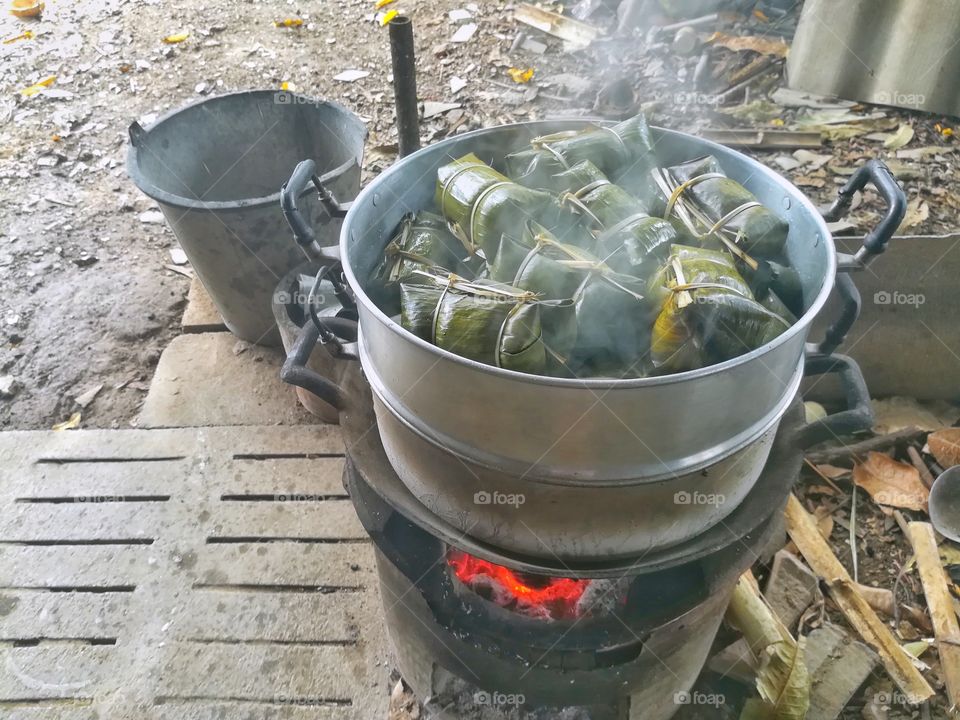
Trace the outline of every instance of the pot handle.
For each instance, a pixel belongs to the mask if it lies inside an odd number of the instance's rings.
[[[318,245],[313,228],[306,220],[297,205],[297,200],[307,189],[311,183],[316,189],[326,216],[320,220],[323,225],[333,219],[343,219],[352,205],[352,202],[341,203],[329,189],[323,184],[345,173],[357,162],[352,158],[318,178],[315,163],[312,159],[304,160],[297,164],[289,180],[281,186],[280,193],[281,208],[297,242],[307,255],[313,259],[330,262],[339,261],[338,247],[323,248]]]
[[[861,309],[861,297],[854,283],[846,273],[865,269],[874,258],[885,251],[890,240],[902,222],[906,207],[906,195],[888,167],[881,160],[871,160],[859,168],[839,192],[836,201],[823,215],[826,220],[834,221],[844,216],[849,209],[855,194],[872,182],[886,202],[887,209],[883,218],[876,228],[866,236],[862,246],[854,256],[838,253],[838,271],[836,286],[842,306],[839,317],[831,324],[821,344],[808,346],[808,351],[828,355],[841,345],[858,317]]]
[[[861,247],[854,256],[838,255],[840,261],[838,271],[845,272],[863,269],[879,255],[885,251],[890,240],[902,222],[906,211],[907,201],[906,195],[890,169],[881,160],[875,159],[867,162],[854,173],[843,188],[839,190],[837,198],[831,207],[823,213],[824,218],[830,222],[838,220],[848,212],[856,192],[863,190],[869,182],[873,184],[885,201],[887,208],[883,218],[874,230],[867,234]]]
[[[331,352],[336,359],[356,359],[354,343],[342,343],[338,335],[355,336],[358,326],[355,320],[334,317],[321,319],[320,324],[308,319],[304,324],[281,369],[280,377],[283,382],[302,388],[312,393],[339,411],[343,411],[347,405],[347,394],[340,386],[306,366],[312,353],[318,342],[331,346]],[[329,339],[321,340],[325,335]]]
[[[861,370],[853,359],[844,355],[834,355],[815,354],[807,356],[804,373],[805,377],[834,373],[838,374],[844,392],[847,409],[804,425],[796,431],[795,439],[798,446],[805,450],[823,441],[859,432],[867,431],[873,427],[874,419],[869,392]]]

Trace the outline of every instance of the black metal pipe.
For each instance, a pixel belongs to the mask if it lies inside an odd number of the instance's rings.
[[[420,149],[419,124],[419,106],[417,94],[413,28],[411,18],[404,16],[398,16],[389,21],[389,29],[393,70],[395,99],[398,133],[399,156],[403,157]]]

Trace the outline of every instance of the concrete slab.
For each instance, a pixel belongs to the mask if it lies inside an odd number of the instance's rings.
[[[294,388],[281,382],[278,376],[284,360],[282,352],[277,349],[252,345],[239,340],[229,333],[200,333],[180,336],[174,339],[162,354],[138,420],[138,427],[184,427],[246,425],[287,425],[316,423],[315,419],[298,404]]]
[[[181,329],[185,333],[229,332],[227,328],[209,295],[199,279],[194,277],[188,292],[187,305],[181,323]]]
[[[211,720],[215,718],[369,720],[387,717],[389,667],[373,551],[335,477],[343,465],[340,435],[331,426],[237,427],[1,433],[0,438],[0,646],[6,650],[0,669],[0,716],[26,720],[57,717],[66,720]]]

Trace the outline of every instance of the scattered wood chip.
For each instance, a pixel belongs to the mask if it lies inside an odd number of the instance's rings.
[[[950,706],[960,709],[960,625],[954,611],[945,573],[940,563],[936,540],[933,528],[929,523],[911,522],[909,526],[911,543],[913,547],[920,576],[934,628],[934,633]]]
[[[887,671],[910,702],[916,704],[926,701],[934,696],[934,691],[913,664],[913,660],[902,648],[889,629],[880,619],[855,588],[847,571],[837,558],[826,541],[820,536],[813,518],[794,495],[790,495],[785,513],[788,533],[813,571],[826,582],[831,596],[844,615],[865,642],[878,652]]]
[[[565,41],[574,48],[581,48],[587,46],[603,34],[597,27],[537,7],[523,2],[517,9],[515,13],[515,19],[519,22]]]
[[[925,510],[929,496],[929,491],[920,479],[920,475],[915,467],[895,460],[882,453],[870,451],[865,462],[855,465],[853,472],[853,478],[856,485],[865,489],[877,504],[919,511]]]
[[[478,25],[474,23],[466,23],[468,24],[461,25],[450,39],[450,42],[457,43],[465,43],[471,40],[477,31]]]
[[[333,80],[340,82],[351,83],[369,76],[370,72],[369,71],[354,69],[346,70],[333,77]]]
[[[928,220],[930,215],[930,209],[927,202],[919,198],[914,198],[908,202],[906,213],[898,231],[902,231],[918,227]]]

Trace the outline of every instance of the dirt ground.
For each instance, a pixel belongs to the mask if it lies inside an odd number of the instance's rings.
[[[104,388],[83,412],[83,427],[123,426],[134,419],[161,350],[176,332],[190,279],[167,268],[177,241],[164,224],[141,222],[140,215],[155,206],[125,177],[126,128],[134,118],[147,123],[159,114],[210,94],[253,88],[279,88],[285,81],[305,94],[337,100],[363,117],[370,129],[366,176],[391,163],[395,153],[388,42],[370,0],[322,3],[209,1],[172,4],[139,0],[76,3],[50,0],[40,21],[0,16],[0,36],[11,40],[29,28],[35,36],[0,45],[4,70],[0,87],[0,281],[0,376],[13,386],[0,403],[0,428],[43,428],[69,417],[77,408],[73,398],[102,383]],[[597,89],[609,81],[626,80],[642,103],[651,103],[655,123],[695,132],[704,126],[782,126],[796,111],[785,108],[779,119],[737,119],[719,112],[713,96],[690,90],[696,57],[677,57],[664,42],[649,47],[638,39],[597,41],[589,50],[565,52],[561,42],[528,29],[528,38],[547,44],[544,54],[520,41],[511,3],[401,0],[392,5],[415,19],[421,101],[461,103],[461,108],[422,121],[425,143],[476,127],[561,114],[595,114],[606,109],[595,105]],[[929,201],[929,216],[910,231],[941,232],[951,228],[953,192],[936,187],[936,178],[952,169],[951,146],[933,128],[937,118],[898,113],[916,129],[917,144],[943,143],[945,156],[903,169],[912,180],[911,197]],[[791,169],[792,176],[820,202],[827,203],[854,163],[871,156],[894,157],[876,142],[858,138],[821,149],[829,163]],[[479,29],[466,44],[449,42],[460,25],[446,13],[466,9]],[[849,232],[864,232],[878,216],[878,200],[868,192]],[[515,85],[506,72],[511,66],[536,70],[530,84]],[[371,75],[353,83],[336,82],[332,77],[347,69],[366,69]],[[45,92],[26,98],[19,91],[53,75],[57,79]],[[790,24],[777,22],[750,32],[790,34]],[[602,25],[612,22],[610,10],[602,7],[593,20]],[[303,25],[287,29],[273,24],[288,18],[301,18]],[[184,32],[190,36],[179,44],[164,44],[162,38]],[[784,152],[758,153],[775,168]]]

